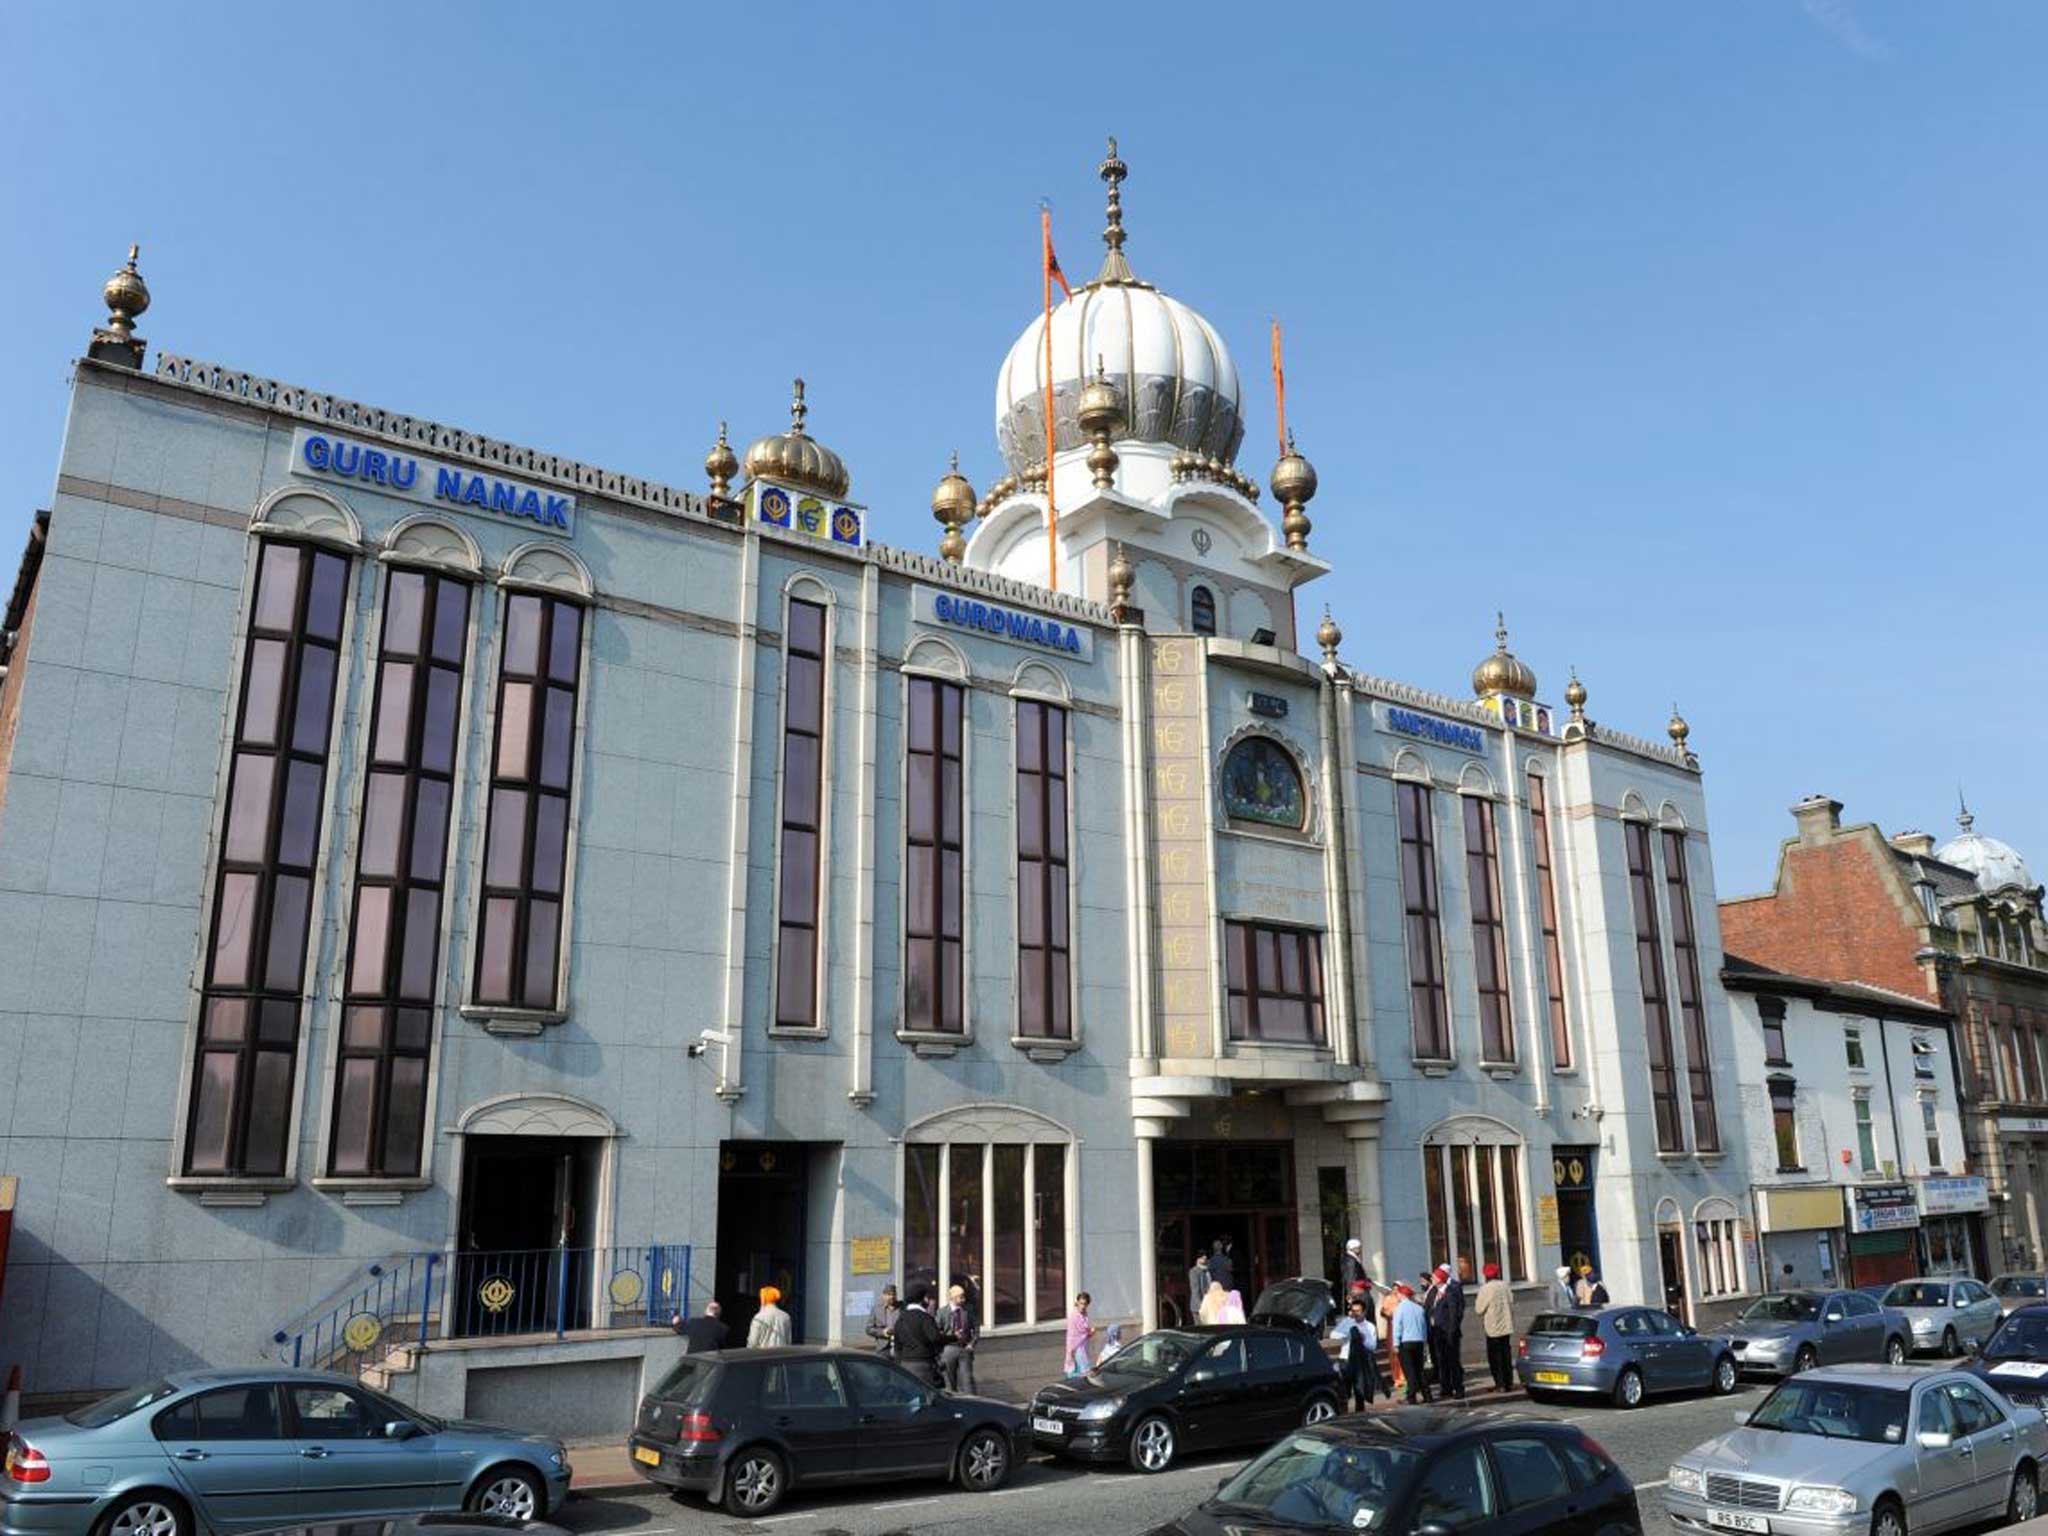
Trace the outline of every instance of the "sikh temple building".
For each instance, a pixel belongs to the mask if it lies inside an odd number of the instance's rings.
[[[1500,633],[1455,694],[1373,676],[1313,595],[1315,470],[1291,442],[1261,488],[1240,464],[1247,400],[1225,339],[1127,260],[1115,146],[1102,271],[1050,313],[1054,451],[1046,464],[1046,320],[1033,317],[996,375],[1002,478],[980,495],[955,469],[934,493],[938,555],[873,543],[848,464],[814,433],[799,383],[788,426],[736,452],[721,427],[698,492],[145,346],[135,327],[150,298],[133,258],[106,286],[110,315],[77,365],[50,511],[39,516],[8,611],[0,731],[0,1039],[19,1070],[0,1102],[0,1168],[21,1184],[0,1312],[0,1360],[22,1360],[33,1391],[114,1386],[163,1369],[274,1358],[367,1364],[395,1391],[474,1411],[535,1370],[634,1392],[651,1322],[716,1296],[742,1325],[761,1285],[781,1288],[802,1340],[856,1339],[883,1284],[969,1280],[995,1354],[1011,1339],[1045,1371],[1076,1290],[1103,1320],[1178,1320],[1194,1251],[1228,1237],[1241,1291],[1333,1264],[1355,1234],[1376,1277],[1498,1263],[1532,1310],[1559,1263],[1596,1263],[1616,1298],[1659,1301],[1702,1323],[1756,1282],[1702,776],[1679,718],[1655,741],[1597,724],[1577,676],[1551,694]]]

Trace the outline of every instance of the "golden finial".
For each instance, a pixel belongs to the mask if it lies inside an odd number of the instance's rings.
[[[754,441],[741,460],[748,480],[770,479],[836,499],[846,496],[850,488],[850,475],[842,458],[806,434],[805,382],[801,377],[794,379],[789,430]]]
[[[1579,679],[1574,666],[1571,671],[1569,680],[1565,693],[1565,698],[1573,720],[1582,723],[1585,719],[1584,707],[1588,696],[1586,688]]]
[[[1283,506],[1282,529],[1288,548],[1306,552],[1312,524],[1304,509],[1318,489],[1318,478],[1312,464],[1298,452],[1291,431],[1286,441],[1286,450],[1275,466],[1270,483],[1273,496]]]
[[[1672,713],[1667,729],[1674,746],[1681,752],[1686,752],[1689,733],[1689,725],[1679,712],[1678,705],[1674,701]]]
[[[704,462],[712,495],[721,499],[728,496],[732,477],[739,470],[739,462],[728,440],[726,421],[720,420],[717,439]]]
[[[1342,639],[1342,632],[1326,604],[1322,620],[1316,632],[1316,638],[1322,650],[1326,664],[1332,666],[1337,664],[1338,652]]]
[[[949,470],[935,489],[931,505],[932,514],[946,529],[940,541],[940,554],[950,562],[959,564],[967,546],[960,527],[977,515],[978,503],[972,484],[959,472],[958,453],[952,454]]]
[[[126,263],[103,284],[103,299],[109,312],[106,322],[95,329],[90,356],[139,368],[144,344],[134,333],[133,321],[149,308],[150,294],[137,268],[139,244],[131,244]]]
[[[1534,700],[1537,690],[1537,678],[1532,669],[1508,650],[1504,613],[1497,611],[1496,637],[1496,651],[1490,655],[1473,671],[1472,682],[1475,695],[1503,694],[1526,700]]]
[[[1124,545],[1119,541],[1114,547],[1113,555],[1107,573],[1110,591],[1110,607],[1115,610],[1127,608],[1135,576],[1134,568],[1128,559]]]
[[[1108,138],[1108,152],[1098,169],[1098,174],[1107,184],[1107,222],[1103,235],[1107,251],[1097,282],[1103,284],[1133,284],[1137,280],[1123,253],[1125,234],[1122,224],[1120,184],[1128,175],[1128,166],[1118,155],[1115,136]]]
[[[791,409],[791,433],[801,437],[805,432],[805,420],[808,410],[805,398],[805,382],[800,376],[794,379]]]
[[[1096,375],[1082,391],[1077,402],[1077,420],[1094,444],[1086,459],[1095,489],[1112,489],[1119,458],[1111,444],[1112,437],[1125,426],[1125,414],[1119,391],[1106,378],[1103,359],[1099,355]]]

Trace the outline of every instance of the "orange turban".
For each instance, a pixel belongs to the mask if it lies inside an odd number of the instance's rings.
[[[772,1285],[759,1288],[759,1303],[764,1307],[776,1304],[781,1298],[782,1294],[778,1288]]]

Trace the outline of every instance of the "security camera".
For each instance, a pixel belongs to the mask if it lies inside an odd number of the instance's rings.
[[[732,1035],[728,1031],[712,1028],[706,1028],[700,1032],[698,1040],[686,1047],[686,1056],[691,1059],[701,1059],[711,1045],[728,1046],[732,1043]]]

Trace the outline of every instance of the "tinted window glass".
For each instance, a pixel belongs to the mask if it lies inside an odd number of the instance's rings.
[[[922,1396],[924,1389],[904,1371],[873,1361],[846,1361],[841,1367],[850,1378],[852,1387],[863,1408],[905,1406]]]
[[[159,1440],[169,1441],[195,1440],[199,1438],[197,1404],[197,1399],[192,1397],[158,1415],[153,1424],[154,1433]],[[1934,1397],[1940,1394],[1929,1394]]]
[[[1947,1395],[1938,1388],[1931,1388],[1922,1395],[1916,1422],[1916,1433],[1923,1434],[1934,1433],[1954,1435],[1956,1428],[1955,1418]]]
[[[1843,1299],[1846,1305],[1848,1315],[1852,1317],[1866,1317],[1874,1315],[1879,1311],[1879,1305],[1873,1298],[1857,1293],[1848,1293]]]
[[[839,1408],[847,1405],[837,1366],[830,1361],[810,1360],[772,1364],[763,1369],[761,1403],[765,1408],[814,1409]]]
[[[1613,1331],[1624,1338],[1644,1338],[1652,1332],[1648,1314],[1638,1311],[1620,1313],[1613,1320]]]
[[[1590,1487],[1618,1469],[1590,1444],[1583,1441],[1564,1441],[1555,1446],[1581,1487]]]
[[[168,1381],[159,1380],[113,1394],[66,1416],[67,1422],[86,1428],[99,1428],[169,1397],[176,1390]]]
[[[158,1438],[195,1439],[218,1441],[274,1440],[283,1436],[274,1388],[267,1385],[224,1388],[201,1394],[170,1410],[156,1425]]]
[[[1494,1440],[1491,1445],[1494,1465],[1499,1475],[1502,1504],[1509,1510],[1524,1508],[1562,1497],[1569,1487],[1564,1469],[1546,1441],[1530,1438]]]
[[[1495,1506],[1492,1489],[1480,1447],[1476,1443],[1447,1450],[1432,1463],[1418,1491],[1413,1519],[1415,1524],[1440,1523],[1455,1530],[1477,1524],[1493,1515]]]
[[[1248,1339],[1249,1355],[1249,1369],[1255,1372],[1287,1369],[1291,1364],[1286,1339],[1275,1336],[1255,1336]]]
[[[1198,1366],[1198,1370],[1219,1375],[1233,1374],[1244,1370],[1242,1341],[1234,1338],[1219,1341],[1211,1346],[1203,1355]]]
[[[1960,1432],[1964,1434],[1973,1434],[2002,1422],[2004,1416],[1984,1395],[1972,1386],[1957,1381],[1945,1385],[1944,1390],[1952,1402]]]
[[[686,1357],[679,1361],[661,1381],[652,1395],[669,1402],[688,1403],[700,1400],[716,1374],[714,1368],[704,1362]]]
[[[1948,1284],[1937,1282],[1902,1282],[1891,1287],[1884,1297],[1884,1304],[1896,1307],[1935,1307],[1948,1305],[1949,1289]]]
[[[1597,1320],[1589,1316],[1559,1313],[1545,1313],[1536,1318],[1529,1331],[1533,1335],[1574,1338],[1590,1338],[1597,1330]]]
[[[1654,1311],[1645,1314],[1650,1330],[1658,1336],[1675,1336],[1680,1330],[1680,1326],[1676,1320],[1667,1313]]]
[[[367,1439],[381,1433],[382,1422],[367,1402],[348,1390],[319,1386],[299,1386],[290,1389],[298,1436],[303,1439]]]

